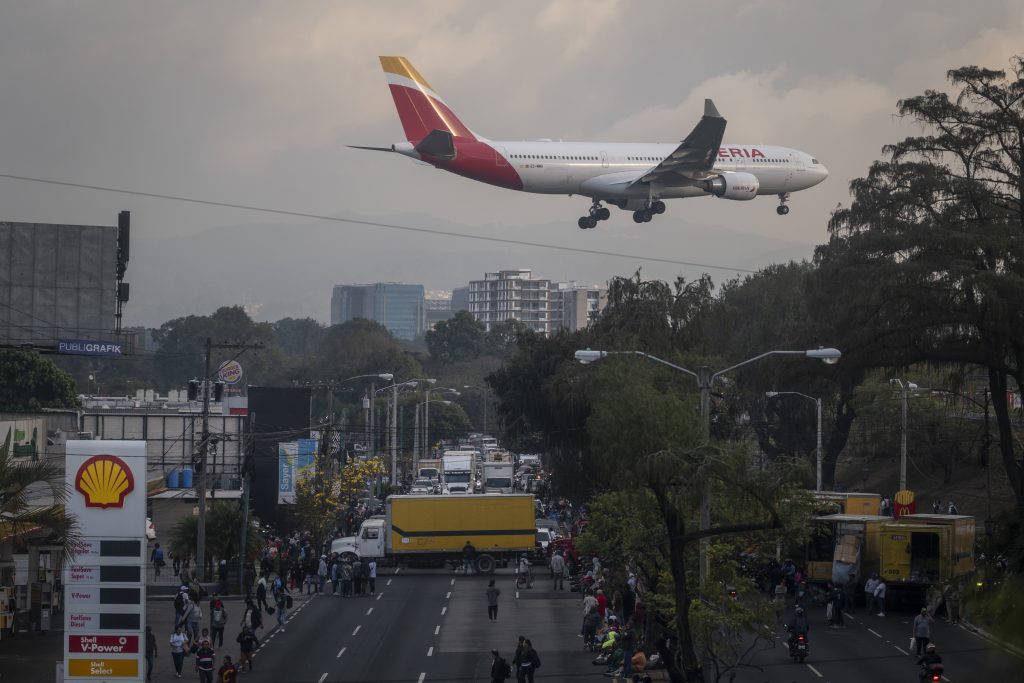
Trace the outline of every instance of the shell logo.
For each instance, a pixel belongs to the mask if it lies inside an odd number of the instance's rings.
[[[113,455],[96,455],[85,461],[79,468],[75,478],[75,489],[85,497],[86,507],[115,508],[122,508],[127,494],[134,490],[134,478],[128,465],[121,459]]]

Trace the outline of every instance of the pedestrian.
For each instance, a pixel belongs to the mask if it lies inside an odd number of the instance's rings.
[[[884,579],[879,579],[874,591],[875,598],[880,610],[876,616],[885,617],[885,607],[887,586],[886,585]]]
[[[343,562],[341,570],[341,578],[342,597],[344,598],[351,597],[353,586],[353,566],[350,558],[346,557]]]
[[[243,626],[242,632],[236,637],[236,641],[240,646],[240,652],[239,669],[248,662],[248,670],[251,672],[253,668],[253,654],[259,646],[259,641],[254,632],[247,626]]]
[[[486,590],[486,594],[488,614],[489,621],[496,623],[498,611],[498,597],[500,594],[500,590],[495,585],[495,580],[491,579]]]
[[[787,590],[785,576],[779,578],[779,580],[774,589],[774,596],[773,600],[777,623],[781,623],[783,615],[785,611],[785,599],[788,591]]]
[[[222,558],[218,565],[218,584],[217,593],[227,593],[228,575],[227,559]],[[212,675],[212,668],[211,670],[211,677]]]
[[[210,603],[210,613],[211,623],[210,627],[211,635],[211,643],[218,647],[223,647],[223,636],[224,630],[228,616],[227,611],[221,598],[215,593],[212,597]]]
[[[367,563],[367,577],[369,588],[369,595],[375,595],[375,584],[377,576],[377,564],[375,558],[370,558]]]
[[[517,646],[515,650],[512,662],[512,665],[515,669],[517,680],[519,680],[520,662],[525,645],[526,636],[520,635],[518,637]]]
[[[147,625],[145,633],[145,654],[147,667],[146,670],[146,680],[151,682],[155,660],[158,655],[156,638],[152,631],[151,627]]]
[[[465,575],[469,575],[475,572],[476,550],[469,540],[467,540],[462,550],[463,564],[463,572]]]
[[[356,557],[353,562],[353,589],[354,595],[359,596],[363,594],[364,565],[360,558]]]
[[[866,580],[864,587],[864,591],[867,613],[869,614],[875,611],[876,603],[875,594],[875,590],[879,582],[877,573],[872,573],[870,577]]]
[[[585,627],[588,615],[593,614],[597,614],[597,609],[598,603],[592,592],[588,589],[583,600],[583,622],[581,626],[580,636],[585,636],[586,629]],[[600,620],[599,615],[597,620]]]
[[[181,552],[175,552],[171,551],[170,553],[172,560],[172,568],[174,576],[179,576],[181,568],[182,563],[181,556]]]
[[[328,568],[326,555],[321,555],[318,563],[317,572],[317,593],[322,595],[328,574]]]
[[[190,601],[183,616],[186,620],[186,630],[189,636],[190,640],[195,639],[200,632],[202,616],[202,611],[198,602]]]
[[[165,565],[164,552],[158,541],[151,552],[151,561],[154,567],[155,577],[160,577],[160,569]]]
[[[185,650],[188,645],[189,640],[184,631],[182,626],[178,625],[169,640],[170,646],[170,651],[177,678],[181,678],[183,663],[185,655]]]
[[[843,615],[843,611],[845,608],[845,592],[842,585],[835,585],[829,597],[832,608],[832,620],[831,625],[835,628],[845,627],[845,623]]]
[[[518,683],[534,683],[534,678],[536,670],[540,668],[541,664],[539,656],[533,648],[530,639],[524,639],[523,647],[519,655],[518,670]]]
[[[215,653],[208,641],[199,645],[195,655],[195,669],[198,674],[199,683],[213,683],[213,677],[215,662]]]
[[[205,645],[212,647],[212,640],[208,629],[203,628],[199,636],[193,640],[193,644],[198,647]]]
[[[280,632],[285,632],[285,625],[287,620],[286,597],[283,591],[277,593],[275,597],[276,603],[276,617]]]
[[[329,571],[332,588],[332,595],[338,594],[340,585],[340,580],[341,564],[338,558],[336,556],[332,558]]]
[[[949,501],[947,510],[947,514],[951,515],[955,515],[959,514],[958,509],[953,502],[954,501]]]
[[[492,649],[492,664],[490,674],[491,683],[501,683],[510,678],[510,667],[504,658],[500,657],[498,650]]]
[[[960,618],[960,610],[961,596],[958,586],[951,585],[946,599],[947,613],[949,620],[954,625],[959,624]]]
[[[564,590],[564,581],[565,563],[561,551],[555,551],[551,558],[550,566],[553,576],[553,590]]]
[[[602,620],[605,620],[607,609],[609,605],[609,601],[605,595],[603,590],[599,589],[596,591],[597,611]]]
[[[623,653],[622,676],[628,680],[633,675],[633,666],[632,662],[633,652],[635,645],[635,634],[632,623],[627,621],[618,638],[618,646],[622,649]]]
[[[236,683],[238,678],[239,670],[234,664],[230,656],[224,656],[223,664],[218,671],[218,679],[219,683]]]
[[[268,609],[269,605],[267,601],[267,578],[265,574],[262,574],[257,584],[256,591],[257,606],[263,609]]]
[[[930,629],[933,619],[926,608],[922,608],[919,614],[913,620],[911,637],[914,638],[916,647],[916,655],[920,657],[926,650],[927,646],[930,641]]]

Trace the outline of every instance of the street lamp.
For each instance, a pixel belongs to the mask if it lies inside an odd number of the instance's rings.
[[[486,385],[482,386],[470,385],[463,385],[463,389],[475,389],[481,391],[483,395],[483,420],[482,431],[485,435],[489,432],[487,430],[488,422],[487,418],[488,402],[488,389]]]
[[[890,385],[896,385],[901,389],[902,403],[901,428],[901,453],[899,491],[906,490],[907,450],[908,405],[908,396],[909,392],[917,390],[918,386],[910,381],[905,382],[899,378],[890,379]]]
[[[766,397],[771,398],[781,395],[796,395],[814,401],[816,405],[817,417],[816,461],[816,491],[822,491],[822,420],[821,399],[809,396],[800,392],[792,391],[784,391],[780,392],[772,391],[765,392]]]
[[[391,444],[391,484],[393,488],[397,485],[397,409],[398,388],[404,386],[415,386],[422,382],[429,384],[437,383],[435,378],[414,378],[400,383],[394,382],[390,385],[378,391],[383,391],[392,390],[392,396],[390,438]]]
[[[794,355],[821,360],[830,365],[837,363],[842,354],[836,348],[820,348],[805,350],[771,350],[714,373],[709,366],[700,366],[697,372],[677,365],[642,351],[637,350],[629,351],[577,350],[574,355],[577,361],[584,364],[591,363],[611,355],[637,355],[692,376],[697,382],[700,393],[700,402],[699,407],[702,420],[703,434],[705,440],[710,440],[710,394],[714,381],[719,377],[741,367],[770,356],[781,355]],[[710,480],[706,479],[703,485],[700,520],[700,531],[710,530],[710,515],[711,495]],[[707,547],[708,538],[701,538],[700,553],[700,587],[704,586],[709,572]]]

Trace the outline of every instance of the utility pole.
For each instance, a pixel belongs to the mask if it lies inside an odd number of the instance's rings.
[[[256,350],[264,348],[262,343],[250,344],[237,344],[225,343],[213,344],[211,338],[207,336],[205,344],[205,367],[201,388],[203,392],[202,421],[202,431],[198,457],[193,459],[194,468],[198,464],[197,490],[199,513],[197,533],[197,542],[196,565],[200,583],[206,580],[205,548],[206,544],[206,476],[207,472],[206,463],[210,440],[209,427],[210,389],[212,385],[211,366],[211,353],[213,349],[226,349],[239,350],[240,353],[252,349]]]
[[[249,414],[250,427],[247,441],[245,445],[245,457],[241,468],[242,488],[242,522],[240,531],[239,572],[239,593],[245,595],[250,587],[245,585],[245,560],[247,553],[247,544],[249,525],[249,497],[251,476],[254,465],[253,461],[255,444],[253,429],[255,418],[255,414]]]

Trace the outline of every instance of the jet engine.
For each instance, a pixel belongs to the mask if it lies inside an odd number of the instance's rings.
[[[745,201],[751,200],[757,195],[759,187],[759,179],[754,175],[749,173],[738,172],[722,174],[703,181],[702,186],[704,191],[722,198]]]

